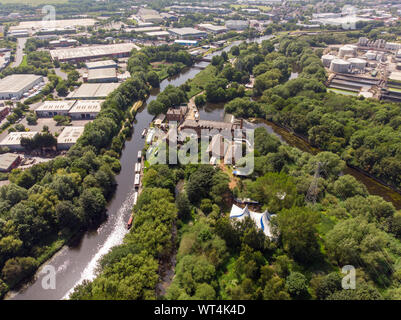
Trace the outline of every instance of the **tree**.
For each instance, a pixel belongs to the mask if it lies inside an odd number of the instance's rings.
[[[67,96],[68,92],[68,88],[65,82],[64,81],[60,81],[57,85],[56,88],[56,92],[57,90],[58,95],[63,97]]]
[[[298,272],[291,272],[289,276],[287,277],[286,284],[287,289],[291,296],[296,299],[307,299],[308,297],[308,282],[305,276],[302,274]]]
[[[206,98],[204,94],[200,94],[202,95],[197,95],[195,98],[195,104],[197,108],[199,108],[205,105],[206,101]]]
[[[23,280],[32,275],[36,269],[38,264],[34,258],[30,257],[18,257],[7,260],[2,270],[2,276],[5,282],[11,287]]]
[[[147,73],[146,78],[147,82],[154,88],[159,88],[160,84],[160,80],[158,75],[155,71],[151,71]]]
[[[211,200],[209,199],[202,199],[201,203],[200,208],[202,211],[203,212],[207,215],[213,210],[212,204],[213,204]]]
[[[320,300],[324,300],[325,299],[335,292],[342,289],[341,284],[341,275],[335,272],[332,272],[327,275],[323,276],[318,276],[314,277],[311,281],[311,287],[313,287],[315,292],[316,298]]]
[[[335,182],[333,187],[335,195],[341,199],[346,200],[344,199],[349,198],[358,195],[364,196],[368,195],[368,192],[365,186],[361,183],[356,180],[353,176],[349,175],[346,175],[339,177]]]
[[[189,216],[191,212],[191,205],[189,201],[186,193],[182,192],[183,193],[179,193],[176,199],[176,205],[178,210],[179,216],[182,220],[184,220],[189,217]]]
[[[202,283],[196,288],[196,292],[195,293],[194,298],[198,300],[212,300],[216,299],[216,293],[213,287],[206,283]]]
[[[258,127],[260,128],[255,129],[254,133],[255,141],[255,148],[259,153],[261,155],[266,155],[269,153],[274,153],[278,151],[278,148],[281,144],[280,140],[275,136],[271,134],[270,135],[264,127]]]
[[[193,173],[191,175],[189,179],[187,187],[187,192],[188,198],[193,204],[201,199],[208,197],[210,189],[211,189],[213,176],[215,172],[213,167],[209,165],[200,165],[198,169]]]
[[[370,223],[362,216],[348,219],[336,224],[333,229],[328,232],[326,236],[326,247],[328,256],[335,262],[341,265],[351,264],[357,267],[364,267],[374,281],[382,285],[388,285],[393,268],[394,261],[390,253],[397,249],[394,246],[394,239],[388,234],[378,229],[374,223]],[[389,253],[384,252],[381,248],[388,248]]]
[[[319,256],[319,248],[316,225],[319,221],[318,214],[306,208],[294,207],[293,208],[282,210],[278,215],[278,224],[280,232],[280,236],[283,244],[284,250],[288,252],[293,258],[304,263],[310,263],[316,261]]]
[[[104,214],[106,203],[106,201],[100,189],[96,188],[90,188],[84,190],[81,195],[79,199],[79,205],[84,209],[86,219],[90,222],[94,222],[98,220],[100,216]]]
[[[239,56],[240,52],[240,50],[238,46],[233,46],[230,51],[231,51],[231,54],[235,56]]]

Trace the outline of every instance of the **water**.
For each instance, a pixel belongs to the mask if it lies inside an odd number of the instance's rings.
[[[41,283],[44,275],[39,270],[34,280],[18,292],[12,292],[9,298],[19,300],[39,300],[66,299],[76,285],[86,279],[90,280],[96,277],[96,269],[100,258],[114,246],[120,244],[127,232],[125,227],[131,213],[134,191],[133,185],[134,181],[134,167],[137,160],[137,154],[144,146],[144,140],[141,136],[143,130],[148,127],[154,117],[147,112],[146,104],[155,99],[160,91],[164,90],[167,85],[179,86],[195,76],[201,69],[194,67],[186,70],[176,77],[162,81],[159,89],[152,91],[144,106],[136,113],[133,135],[125,144],[121,159],[121,172],[115,177],[118,184],[115,195],[108,205],[108,219],[96,231],[88,232],[75,244],[64,248],[45,264],[55,267],[56,273],[56,290],[44,290]]]
[[[108,219],[95,231],[85,233],[79,241],[73,245],[64,247],[43,266],[51,265],[56,269],[56,290],[43,290],[41,283],[44,275],[38,271],[35,279],[18,292],[12,292],[7,298],[19,300],[51,300],[66,299],[73,290],[75,286],[86,279],[91,280],[96,276],[96,269],[100,258],[114,246],[120,244],[127,232],[125,225],[129,218],[133,204],[133,198],[134,166],[137,160],[137,153],[144,147],[144,140],[141,136],[142,131],[148,127],[154,117],[147,112],[146,104],[155,99],[160,91],[170,84],[178,86],[195,76],[201,70],[195,66],[186,70],[176,77],[162,81],[158,90],[153,90],[146,103],[137,113],[132,137],[126,141],[121,160],[121,172],[115,177],[118,184],[115,195],[108,205]],[[219,121],[231,121],[232,116],[224,113],[224,104],[208,104],[199,111],[201,119]],[[273,124],[267,122],[256,124],[245,122],[245,127],[252,128],[263,125],[269,132],[276,134],[280,139],[305,151],[311,152],[305,143],[298,140],[294,142],[286,138],[285,132]],[[370,185],[375,183],[374,194],[379,194],[389,199],[390,190],[368,178],[364,175],[363,184]],[[236,42],[223,50],[229,50],[231,46],[240,43]],[[262,40],[270,38],[266,36]]]

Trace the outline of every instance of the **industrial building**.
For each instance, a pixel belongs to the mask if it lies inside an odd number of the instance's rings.
[[[81,120],[94,119],[101,110],[101,106],[104,100],[85,100],[81,101],[77,101],[68,112],[69,116],[74,120]]]
[[[0,100],[21,99],[24,94],[37,85],[43,81],[43,78],[44,77],[30,74],[14,74],[4,78],[0,80]]]
[[[141,27],[133,28],[132,31],[134,32],[141,33],[152,32],[161,31],[162,29],[161,27],[157,26],[151,26],[149,27]]]
[[[229,9],[218,7],[213,7],[215,8],[210,7],[200,6],[188,6],[172,5],[174,6],[170,6],[170,10],[181,13],[202,13],[206,14],[211,13],[222,14],[226,14],[231,12],[231,10]]]
[[[245,20],[227,20],[225,25],[227,29],[232,30],[244,30],[248,28],[249,24],[249,22]]]
[[[228,31],[228,29],[224,26],[220,26],[207,23],[203,23],[205,24],[199,24],[198,27],[201,30],[215,34],[219,34]]]
[[[58,115],[60,115],[67,116],[69,111],[71,108],[76,102],[77,101],[65,100],[63,101],[46,101],[41,104],[35,111],[38,117],[52,117]]]
[[[349,56],[354,56],[356,52],[356,47],[351,45],[345,45],[339,49],[339,57],[341,58]]]
[[[17,167],[21,161],[21,159],[20,155],[16,154],[9,153],[5,153],[0,155],[0,172],[8,172]]]
[[[351,63],[342,59],[335,59],[331,61],[330,70],[337,73],[347,73],[349,72],[351,67]]]
[[[160,15],[156,10],[144,8],[140,8],[138,12],[138,15],[143,22],[148,23],[146,22],[157,23],[161,23],[163,22],[163,18]]]
[[[351,68],[355,69],[364,70],[366,66],[367,62],[366,60],[358,58],[351,58],[347,61],[351,64]]]
[[[119,86],[119,83],[84,83],[76,90],[68,95],[67,99],[72,100],[70,99],[77,100],[84,99],[88,100],[95,99],[104,99]]]
[[[21,151],[24,149],[21,145],[21,142],[20,144],[22,138],[28,138],[32,139],[38,132],[33,132],[29,131],[31,132],[12,132],[7,135],[0,143],[0,147],[8,147],[10,150],[15,151]]]
[[[198,38],[207,37],[207,33],[203,31],[199,30],[189,27],[185,27],[183,28],[174,28],[168,29],[168,32],[174,36],[181,39],[192,38]]]
[[[84,81],[91,83],[101,83],[118,82],[117,71],[116,69],[112,68],[101,68],[97,69],[91,69],[89,70],[87,75],[83,77]]]
[[[77,141],[84,131],[84,127],[82,126],[80,127],[65,127],[57,139],[57,148],[60,150],[66,150],[72,147]]]
[[[329,68],[331,64],[332,61],[337,58],[336,56],[329,54],[327,54],[322,56],[322,62],[325,67]]]
[[[9,114],[10,110],[9,106],[5,106],[4,103],[0,103],[0,121],[1,121]]]
[[[118,65],[117,64],[115,61],[111,60],[101,60],[103,61],[87,62],[85,65],[88,70],[93,69],[111,68],[115,68],[116,69]]]
[[[54,40],[49,42],[49,46],[52,47],[68,47],[73,46],[79,43],[78,42],[78,41],[74,39],[60,39],[58,40]]]
[[[91,59],[110,58],[115,58],[128,57],[133,49],[139,50],[139,47],[132,43],[118,43],[120,44],[115,44],[81,47],[71,48],[50,50],[50,53],[53,60],[57,60],[61,62],[69,62],[67,61],[81,62],[86,61]]]
[[[153,32],[146,32],[145,35],[149,37],[154,37],[161,38],[165,39],[170,37],[170,33],[166,31],[157,31]]]
[[[198,41],[194,40],[175,40],[174,43],[177,44],[188,46],[196,46],[198,45]]]
[[[95,19],[66,19],[62,20],[56,19],[57,20],[46,21],[46,25],[51,28],[55,28],[62,29],[60,28],[82,27],[86,27],[95,25],[96,21]],[[42,20],[36,21],[22,21],[16,26],[12,26],[9,28],[10,32],[14,32],[20,30],[32,30],[35,32],[43,28],[44,24]]]

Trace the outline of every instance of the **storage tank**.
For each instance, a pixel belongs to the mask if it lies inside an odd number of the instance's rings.
[[[322,62],[325,67],[329,68],[331,64],[332,61],[337,58],[336,56],[329,54],[327,54],[322,56]]]
[[[347,61],[350,62],[352,68],[363,70],[366,66],[367,63],[366,60],[358,58],[352,58]]]
[[[339,49],[339,56],[342,57],[347,56],[345,55],[354,56],[355,52],[355,48],[352,47],[348,45],[344,46]]]
[[[330,69],[331,71],[339,73],[348,73],[351,65],[350,62],[346,61],[342,59],[335,59],[331,62]]]
[[[376,53],[371,51],[368,51],[366,54],[366,58],[369,60],[376,60]]]
[[[365,46],[367,45],[369,40],[367,39],[369,38],[364,37],[360,37],[358,42],[361,46]]]

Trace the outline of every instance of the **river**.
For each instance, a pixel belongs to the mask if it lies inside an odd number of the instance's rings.
[[[170,79],[163,80],[160,84],[160,89],[153,90],[143,106],[136,114],[132,137],[126,141],[121,158],[121,172],[116,176],[117,188],[114,196],[107,206],[108,218],[97,230],[85,233],[77,242],[62,249],[38,270],[34,280],[26,285],[18,292],[11,292],[9,299],[32,300],[56,300],[66,298],[76,285],[87,279],[91,280],[95,277],[97,265],[101,257],[109,251],[112,247],[121,243],[127,232],[126,227],[133,205],[134,185],[134,168],[137,158],[138,151],[143,149],[145,141],[141,136],[143,130],[148,127],[153,118],[147,111],[146,105],[157,97],[158,93],[164,90],[167,85],[179,86],[195,76],[201,69],[195,66],[185,70],[179,75]],[[40,273],[42,268],[49,265],[54,267],[56,272],[56,289],[50,289],[46,290],[42,288],[42,280],[45,275]]]
[[[17,292],[11,292],[6,298],[18,300],[52,300],[67,299],[75,286],[86,279],[91,280],[95,278],[97,265],[101,257],[109,251],[113,246],[121,244],[123,239],[127,232],[126,223],[129,218],[133,204],[134,186],[134,166],[137,160],[137,154],[144,146],[144,140],[141,136],[142,131],[148,127],[153,118],[147,111],[146,105],[157,97],[158,93],[163,90],[169,84],[179,86],[195,76],[201,69],[196,65],[173,78],[164,80],[160,83],[160,89],[153,90],[143,107],[136,114],[132,137],[126,141],[121,158],[121,172],[116,176],[117,188],[114,196],[107,206],[108,218],[97,230],[85,233],[78,241],[63,248],[39,269],[33,280]],[[224,113],[223,104],[214,105],[208,104],[199,110],[200,118],[205,120],[228,121],[232,118]],[[53,266],[56,272],[56,289],[42,289],[42,281],[44,275],[40,271],[46,266]],[[265,123],[257,125],[253,125],[247,122],[247,126],[253,127],[262,125],[271,133],[277,134],[281,141],[290,142],[284,137],[284,132],[280,132],[275,126]],[[227,51],[233,45],[238,45],[242,41],[237,41],[222,50]],[[259,42],[272,36],[266,36],[255,40]],[[301,149],[305,149],[303,144]]]

